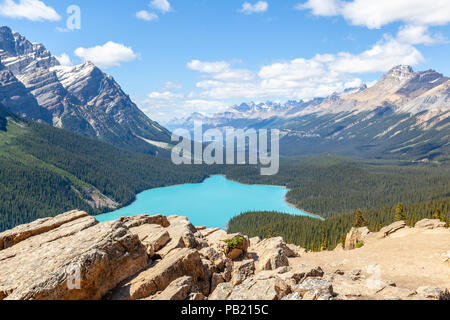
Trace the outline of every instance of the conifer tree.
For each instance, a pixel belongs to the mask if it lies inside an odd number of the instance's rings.
[[[363,215],[360,209],[359,208],[356,212],[355,216],[355,220],[354,227],[358,228],[362,227],[367,226],[367,222],[363,216]]]
[[[446,214],[443,210],[440,215],[440,219],[442,222],[446,222]]]
[[[395,221],[402,221],[406,220],[406,216],[403,205],[399,203],[395,211]]]
[[[326,237],[324,233],[322,233],[322,236],[321,249],[323,251],[327,249],[327,242]]]
[[[440,208],[437,208],[434,213],[432,217],[432,219],[441,219],[441,213],[439,209]]]

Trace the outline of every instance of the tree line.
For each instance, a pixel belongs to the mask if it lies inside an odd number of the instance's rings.
[[[322,221],[316,218],[292,215],[274,212],[247,212],[235,217],[229,221],[228,232],[233,233],[240,232],[251,237],[257,236],[263,238],[278,236],[283,237],[286,242],[298,245],[309,250],[318,251],[324,248],[331,250],[345,241],[345,237],[352,227],[361,227],[366,226],[373,232],[378,232],[381,228],[399,220],[405,220],[409,226],[413,226],[417,222],[425,218],[438,218],[450,225],[450,197],[412,204],[389,206],[385,206],[378,209],[359,210],[344,214],[335,215]]]

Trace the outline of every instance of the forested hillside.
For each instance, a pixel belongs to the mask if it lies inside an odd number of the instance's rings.
[[[239,232],[251,236],[258,236],[262,238],[277,236],[282,236],[286,242],[296,244],[308,249],[320,250],[323,244],[329,249],[334,249],[338,243],[343,241],[345,236],[352,227],[355,226],[356,218],[356,214],[352,212],[331,217],[323,221],[316,219],[273,212],[248,212],[231,219],[228,226],[228,233],[234,233]],[[438,208],[446,223],[450,226],[450,197],[439,199],[424,202],[405,205],[404,208],[407,224],[411,227],[418,221],[424,218],[432,218]],[[379,231],[382,227],[393,223],[395,219],[395,213],[397,206],[387,206],[379,209],[366,210],[362,210],[362,214],[365,221],[370,230],[375,232]]]
[[[128,152],[105,143],[46,125],[27,121],[14,115],[0,105],[0,231],[42,217],[52,216],[71,209],[81,209],[93,214],[111,211],[112,206],[92,205],[92,190],[120,206],[130,204],[138,193],[147,189],[183,183],[198,183],[211,174],[224,173],[228,178],[244,183],[283,185],[291,189],[286,199],[300,209],[325,217],[330,217],[351,212],[359,208],[368,209],[393,206],[400,202],[409,204],[450,197],[450,169],[446,163],[377,162],[369,163],[331,155],[316,157],[288,158],[282,159],[280,173],[275,176],[261,176],[259,168],[252,166],[174,166],[169,159]]]
[[[378,161],[368,162],[330,155],[315,157],[289,158],[282,159],[279,174],[275,176],[261,176],[257,167],[235,167],[227,170],[227,177],[243,183],[254,184],[284,185],[291,190],[287,195],[287,200],[299,208],[312,213],[327,217],[360,209],[370,209],[396,205],[398,203],[417,203],[450,196],[450,165],[442,163],[433,163],[421,164],[409,162],[396,162]]]
[[[112,199],[122,205],[126,205],[134,200],[137,193],[146,189],[182,183],[201,182],[212,168],[197,166],[175,166],[167,159],[132,153],[93,139],[86,138],[64,130],[58,129],[42,124],[26,121],[13,115],[0,105],[0,178],[0,231],[43,217],[53,216],[72,209],[82,209],[94,214],[110,210],[109,208],[96,208],[88,205],[89,195],[86,190],[95,188],[103,195]]]

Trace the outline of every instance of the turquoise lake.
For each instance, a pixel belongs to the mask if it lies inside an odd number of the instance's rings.
[[[130,216],[140,214],[157,214],[186,216],[195,225],[205,225],[209,228],[219,227],[224,228],[229,220],[235,216],[248,211],[274,211],[298,215],[309,215],[289,205],[285,200],[288,189],[283,187],[260,185],[246,185],[231,181],[222,176],[213,176],[198,184],[187,184],[148,190],[138,194],[135,202],[128,206],[113,212],[100,215],[96,217],[100,222],[116,220],[124,216]]]

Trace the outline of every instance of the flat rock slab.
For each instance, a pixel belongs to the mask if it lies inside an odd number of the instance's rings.
[[[83,217],[87,217],[88,215],[86,212],[74,210],[57,216],[53,218],[46,218],[37,220],[31,223],[18,226],[10,230],[0,233],[0,250],[2,250],[13,246],[20,242],[29,238],[49,231],[57,228],[64,224],[65,224]]]
[[[256,280],[249,278],[239,285],[233,288],[230,294],[227,298],[227,300],[246,300],[253,301],[276,300],[281,300],[285,296],[290,293],[290,289],[285,282],[279,279],[275,278],[264,280]]]
[[[100,299],[110,290],[122,281],[146,267],[148,259],[145,249],[139,241],[138,237],[132,233],[119,222],[111,222],[99,223],[92,217],[87,216],[63,224],[59,227],[24,240],[7,249],[0,251],[1,272],[0,277],[0,297],[4,299],[19,300],[59,300]],[[78,270],[79,288],[71,289],[69,281],[73,270]],[[54,219],[59,224],[62,217],[58,217]],[[56,225],[48,219],[47,224]]]

